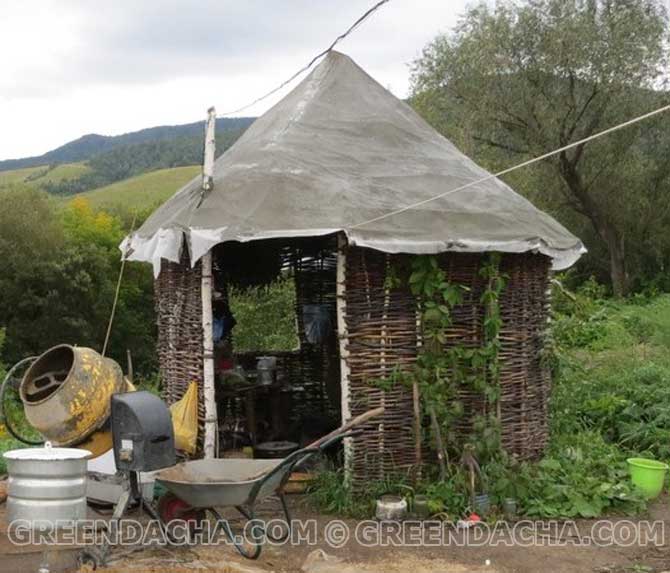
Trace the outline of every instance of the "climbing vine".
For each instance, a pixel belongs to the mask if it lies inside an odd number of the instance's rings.
[[[431,419],[433,437],[440,454],[456,453],[458,446],[456,431],[457,422],[464,416],[464,406],[459,396],[462,388],[469,387],[483,396],[484,410],[472,420],[472,432],[465,446],[481,460],[490,458],[500,451],[500,331],[502,324],[499,299],[505,285],[505,277],[500,271],[500,254],[491,252],[485,258],[479,272],[486,285],[479,301],[484,309],[482,342],[478,346],[461,340],[449,340],[448,335],[452,322],[452,310],[461,303],[469,288],[449,281],[436,256],[417,256],[412,259],[408,285],[417,302],[417,317],[420,324],[420,348],[415,365],[409,370],[396,370],[390,377],[375,381],[376,385],[387,390],[399,381],[407,385],[418,384],[424,414]],[[387,275],[386,288],[397,288],[403,282],[392,268]]]

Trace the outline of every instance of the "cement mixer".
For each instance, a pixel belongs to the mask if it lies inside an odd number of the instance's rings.
[[[8,374],[0,393],[0,404],[3,410],[2,415],[9,431],[19,440],[35,445],[39,442],[21,437],[11,425],[5,412],[5,393],[13,372],[21,365],[32,362],[21,379],[18,390],[27,421],[40,433],[44,440],[61,447],[75,447],[90,450],[95,458],[112,448],[112,440],[109,428],[110,399],[113,394],[135,390],[133,386],[123,375],[121,368],[114,360],[104,357],[91,348],[60,345],[48,350],[40,356],[20,362]]]

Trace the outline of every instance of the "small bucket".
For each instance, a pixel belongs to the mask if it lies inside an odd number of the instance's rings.
[[[647,499],[654,499],[660,494],[663,488],[666,473],[668,469],[668,465],[658,461],[641,458],[629,458],[627,461],[631,477],[633,484],[641,490]]]

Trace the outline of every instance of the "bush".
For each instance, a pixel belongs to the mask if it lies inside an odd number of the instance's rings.
[[[295,286],[291,277],[284,277],[265,287],[252,287],[244,289],[231,289],[229,294],[231,310],[236,319],[237,324],[233,331],[234,347],[237,352],[256,351],[289,351],[300,347],[297,335],[296,302]]]
[[[51,346],[62,343],[79,344],[101,351],[110,315],[120,266],[120,253],[118,246],[125,233],[119,218],[93,210],[85,199],[79,198],[63,207],[48,198],[45,193],[26,188],[17,187],[3,191],[5,200],[13,208],[0,211],[0,253],[4,266],[0,279],[0,315],[7,332],[7,342],[1,355],[6,363],[12,364],[29,355],[39,354]],[[128,263],[124,277],[108,355],[124,365],[127,347],[132,350],[136,371],[149,374],[155,370],[155,321],[153,307],[153,282],[149,266]]]

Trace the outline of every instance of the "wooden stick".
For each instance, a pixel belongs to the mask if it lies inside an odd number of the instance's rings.
[[[429,407],[429,413],[433,430],[435,437],[436,445],[440,474],[441,481],[446,481],[446,468],[444,456],[444,449],[442,437],[434,407]]]
[[[418,383],[415,380],[412,385],[413,395],[414,430],[415,438],[415,451],[416,477],[417,481],[420,481],[422,476],[422,451],[421,428],[421,417],[420,394]]]
[[[132,385],[134,382],[134,371],[131,350],[127,348],[127,375],[128,379]]]

